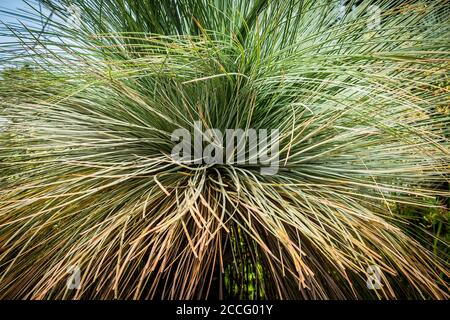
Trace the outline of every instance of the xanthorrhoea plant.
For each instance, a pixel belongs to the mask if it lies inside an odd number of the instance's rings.
[[[448,86],[441,84],[449,69],[449,33],[447,1],[370,1],[164,0],[76,0],[72,1],[41,1],[51,16],[31,7],[28,14],[14,12],[23,22],[3,27],[18,40],[1,46],[2,66],[21,68],[0,80],[1,116],[9,120],[0,137],[0,298],[194,298],[236,296],[243,298],[448,298],[448,262],[432,253],[412,235],[399,207],[432,208],[430,200],[450,194],[435,187],[439,181],[448,181],[449,165]],[[205,128],[232,129],[280,129],[277,175],[263,176],[256,164],[183,164],[173,160],[171,133],[178,128],[192,129],[195,121],[201,121]],[[82,273],[79,291],[66,287],[67,269],[77,265]],[[367,289],[367,267],[379,266],[381,287]],[[69,4],[73,15],[66,21]]]

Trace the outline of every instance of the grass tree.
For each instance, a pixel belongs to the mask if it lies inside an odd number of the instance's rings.
[[[31,2],[28,12],[1,12],[17,17],[21,22],[5,24],[1,29],[16,39],[1,45],[0,116],[7,120],[0,134],[0,297],[44,299],[79,298],[136,298],[188,299],[237,297],[254,299],[449,298],[448,241],[425,233],[402,207],[424,216],[433,210],[440,219],[441,236],[447,229],[448,213],[439,200],[450,193],[437,185],[449,180],[449,113],[448,105],[449,31],[447,1],[213,0],[88,0],[56,1]],[[184,164],[173,160],[171,133],[179,127],[192,131],[197,120],[206,128],[229,129],[279,129],[278,173],[264,176],[258,164]],[[80,270],[80,290],[71,290],[66,285],[68,268],[75,266]],[[366,287],[375,269],[380,281],[375,289]]]

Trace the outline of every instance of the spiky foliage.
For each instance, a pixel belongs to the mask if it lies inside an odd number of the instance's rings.
[[[450,195],[437,185],[448,180],[449,166],[448,85],[442,85],[449,68],[449,20],[446,1],[376,1],[381,10],[381,26],[368,30],[372,1],[346,2],[346,11],[339,9],[339,1],[191,0],[73,0],[81,10],[81,25],[78,30],[65,21],[64,2],[41,1],[53,13],[49,19],[38,10],[15,14],[25,22],[3,28],[18,37],[16,42],[2,45],[2,66],[20,68],[1,80],[1,116],[9,121],[1,136],[0,199],[0,298],[200,298],[209,297],[337,299],[346,298],[448,298],[448,257],[438,257],[412,231],[400,208],[441,211],[438,198]],[[263,177],[258,166],[230,164],[202,165],[179,164],[169,156],[175,143],[169,137],[175,128],[191,128],[198,119],[205,128],[280,129],[279,173]],[[368,291],[366,268],[371,265],[380,265],[383,288]],[[81,267],[81,290],[68,290],[65,284],[68,266]]]

